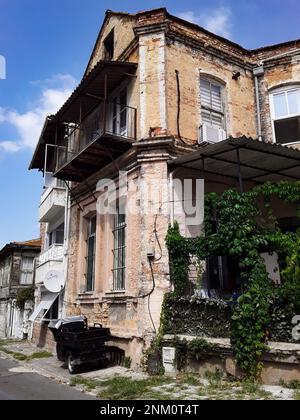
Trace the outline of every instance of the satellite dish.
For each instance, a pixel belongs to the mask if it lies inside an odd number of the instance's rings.
[[[47,272],[46,277],[44,281],[44,285],[49,292],[56,293],[62,291],[65,285],[65,281],[63,272],[59,271],[52,270]]]

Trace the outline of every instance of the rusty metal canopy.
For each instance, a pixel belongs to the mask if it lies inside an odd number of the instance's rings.
[[[205,174],[221,176],[227,178],[237,180],[239,171],[243,181],[249,181],[259,183],[264,183],[269,181],[276,182],[283,180],[300,180],[300,151],[283,145],[264,142],[250,138],[243,137],[237,139],[233,138],[214,144],[203,144],[199,150],[183,157],[168,162],[171,168],[181,167],[200,171]]]
[[[137,67],[136,63],[113,61],[99,61],[93,69],[82,80],[82,81],[56,115],[47,117],[39,140],[31,162],[29,168],[42,170],[44,169],[45,151],[46,144],[55,144],[56,130],[58,130],[57,137],[61,139],[61,134],[64,130],[64,123],[80,123],[80,112],[82,116],[87,115],[95,106],[99,102],[99,98],[104,97],[105,93],[105,79],[107,74],[107,92],[110,93],[121,84],[124,79],[135,75]],[[49,148],[49,154],[53,153],[54,149]],[[51,155],[48,159],[51,160]]]
[[[107,93],[111,92],[121,84],[124,79],[135,75],[137,67],[136,63],[113,61],[106,61],[100,60],[87,76],[85,76],[79,86],[74,91],[70,97],[54,117],[53,122],[58,123],[80,123],[80,115],[83,116],[87,115],[99,100],[98,98],[104,98],[106,89],[105,84],[105,80],[107,75]]]
[[[105,133],[94,141],[90,142],[83,150],[79,152],[53,174],[59,179],[67,181],[81,182],[95,173],[105,166],[112,162],[132,147],[132,141],[116,135],[107,133]]]

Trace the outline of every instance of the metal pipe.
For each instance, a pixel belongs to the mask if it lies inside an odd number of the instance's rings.
[[[260,102],[259,82],[259,77],[264,75],[264,70],[263,66],[261,66],[254,69],[253,72],[255,83],[255,92],[256,102],[257,118],[258,138],[261,142],[263,140],[262,133],[261,111]]]
[[[258,135],[258,138],[261,142],[262,140],[262,130],[261,117],[260,98],[259,91],[259,87],[258,76],[255,76],[255,88],[256,98],[257,116]]]
[[[175,69],[177,88],[177,126],[178,138],[182,141],[180,126],[181,105],[181,93],[180,86],[179,71]]]

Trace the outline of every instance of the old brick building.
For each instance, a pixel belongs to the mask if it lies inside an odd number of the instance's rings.
[[[165,239],[169,223],[174,220],[176,207],[173,184],[174,173],[169,165],[170,161],[188,154],[211,143],[218,143],[228,138],[251,137],[268,143],[293,144],[300,142],[300,40],[250,51],[193,24],[172,16],[163,8],[133,15],[108,11],[81,83],[58,113],[47,120],[30,168],[46,170],[67,183],[70,190],[70,205],[65,230],[67,237],[67,277],[64,304],[67,314],[86,314],[90,322],[99,322],[111,328],[115,344],[124,349],[134,362],[138,364],[144,346],[149,344],[159,327],[160,311],[164,294],[171,289]],[[130,187],[125,194],[121,192],[115,200],[117,212],[103,214],[98,210],[107,198],[108,182],[99,185],[99,181],[111,179],[122,192],[124,179],[119,177],[120,171],[127,174],[126,185]],[[205,191],[213,190],[222,191],[227,182],[215,176],[205,184]],[[181,228],[189,235],[195,233],[183,213]],[[188,171],[176,173],[178,177],[196,179],[200,173]],[[122,211],[129,202],[135,206],[135,212]]]
[[[14,337],[23,339],[28,334],[29,330],[28,317],[31,311],[33,302],[28,302],[29,306],[25,306],[19,309],[16,304],[16,299],[19,292],[28,289],[32,289],[34,282],[34,269],[36,259],[40,252],[40,240],[32,240],[24,242],[13,242],[5,246],[0,252],[0,337]]]

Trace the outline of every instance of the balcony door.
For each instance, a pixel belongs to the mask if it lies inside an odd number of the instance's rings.
[[[112,113],[112,133],[118,135],[123,136],[127,136],[127,130],[128,132],[127,126],[128,126],[127,122],[128,118],[127,113],[127,89],[125,88],[113,99],[112,108],[113,106]]]

